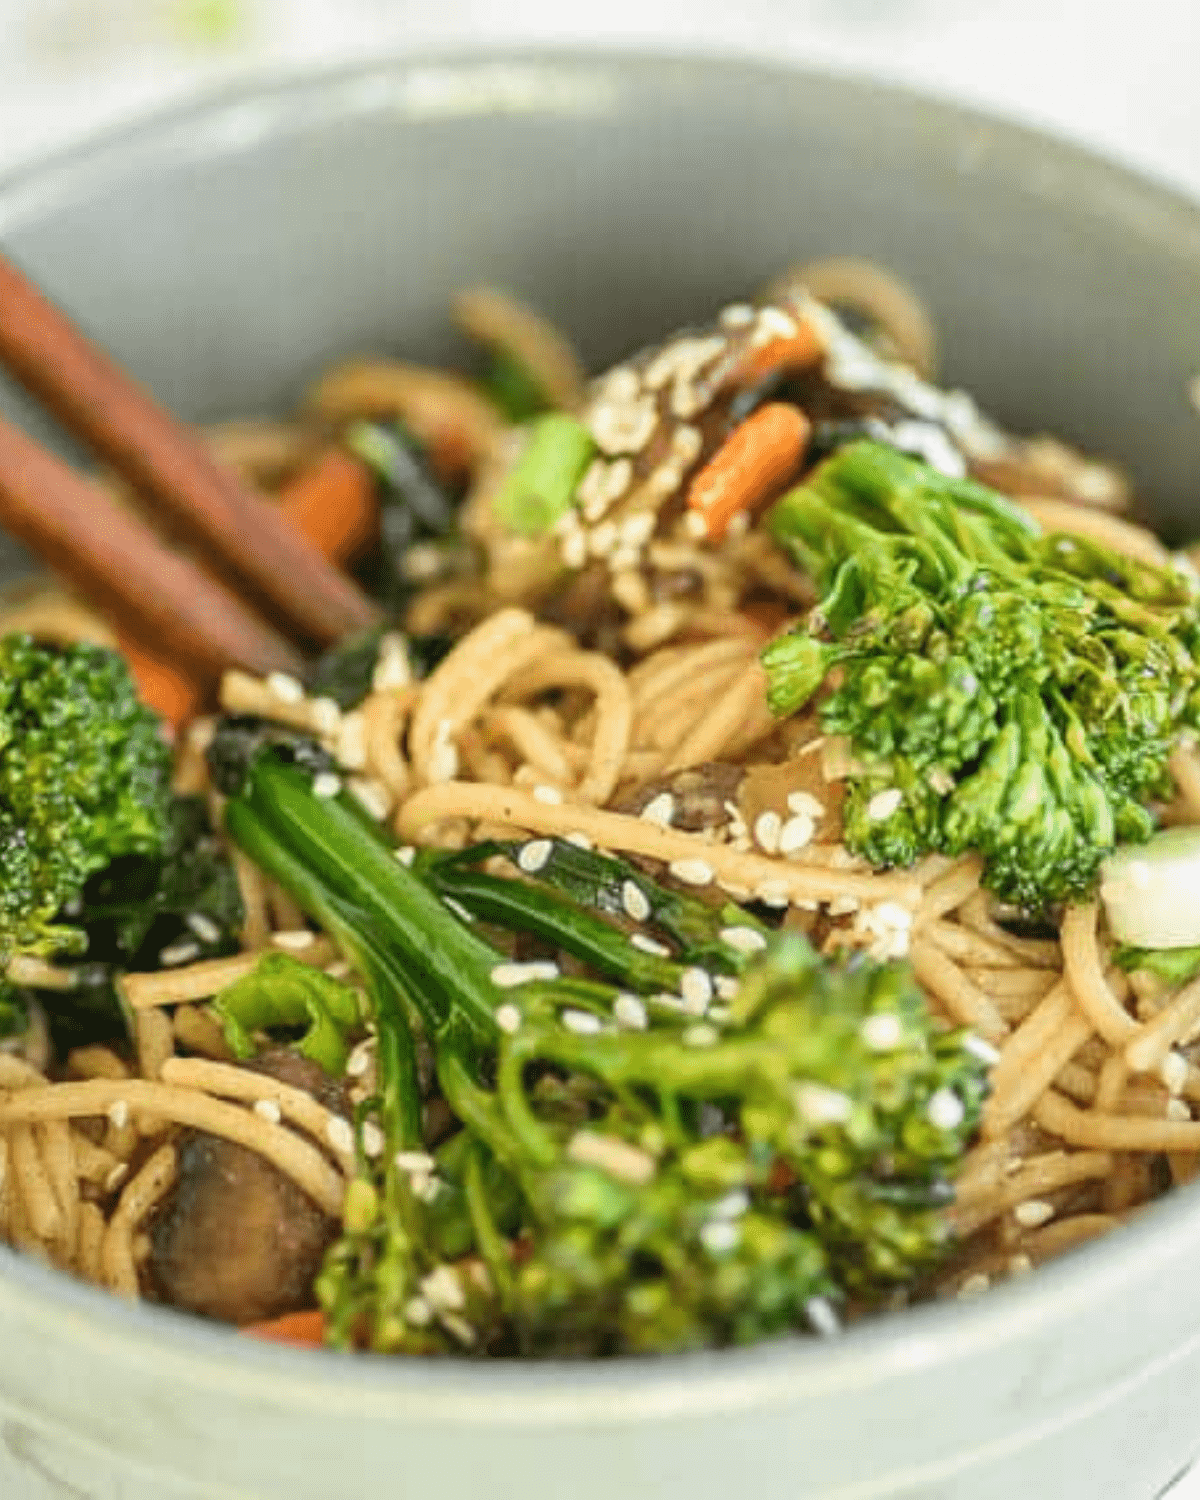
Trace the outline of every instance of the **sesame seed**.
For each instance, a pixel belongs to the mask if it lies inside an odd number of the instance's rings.
[[[721,326],[730,329],[739,329],[747,327],[754,321],[755,315],[753,307],[748,304],[739,303],[729,305],[721,311],[718,320]]]
[[[435,1169],[436,1165],[435,1159],[427,1152],[415,1150],[397,1152],[393,1158],[394,1165],[398,1170],[407,1174],[424,1173],[430,1173]]]
[[[851,1100],[843,1093],[819,1083],[807,1082],[797,1086],[794,1095],[797,1111],[807,1124],[811,1125],[840,1124],[848,1120],[852,1112]]]
[[[405,1304],[404,1313],[406,1322],[415,1327],[426,1327],[433,1319],[434,1313],[428,1302],[422,1297],[414,1296]]]
[[[293,951],[301,951],[311,946],[315,941],[315,934],[307,929],[289,929],[275,932],[271,934],[271,941],[276,946]]]
[[[312,784],[313,795],[320,799],[330,799],[336,797],[342,789],[342,783],[340,777],[330,772],[322,772],[315,777]]]
[[[302,683],[292,675],[277,671],[269,674],[265,681],[269,693],[281,703],[296,704],[302,702],[305,695]]]
[[[706,1222],[700,1229],[699,1237],[705,1249],[714,1254],[726,1254],[735,1249],[740,1241],[741,1235],[740,1225],[733,1221],[718,1219]]]
[[[832,1337],[841,1332],[841,1324],[836,1311],[832,1304],[826,1297],[815,1296],[808,1299],[805,1304],[805,1310],[810,1326],[814,1332],[823,1337]]]
[[[1188,1061],[1180,1052],[1171,1049],[1163,1059],[1160,1069],[1160,1076],[1172,1097],[1181,1094],[1188,1078]]]
[[[256,1101],[253,1106],[253,1112],[262,1119],[272,1124],[277,1125],[281,1123],[282,1115],[279,1104],[273,1099],[263,1098]]]
[[[392,798],[387,789],[374,778],[354,777],[348,781],[349,790],[360,804],[375,821],[384,822],[392,808]]]
[[[407,867],[411,867],[415,859],[416,851],[414,847],[410,845],[406,845],[395,848],[394,852],[394,857],[403,865]]]
[[[811,841],[816,828],[812,817],[806,814],[794,814],[781,828],[777,842],[778,852],[786,856],[790,856],[805,848]]]
[[[188,915],[186,919],[187,924],[194,934],[203,942],[212,944],[219,940],[221,933],[219,925],[206,915],[198,912],[193,912]]]
[[[858,898],[850,895],[843,895],[835,898],[828,903],[827,910],[831,916],[839,916],[851,914],[858,911],[860,903]]]
[[[760,883],[755,890],[755,898],[768,907],[779,909],[786,907],[789,902],[789,888],[785,881],[769,880]]]
[[[965,1108],[959,1096],[948,1088],[941,1088],[930,1098],[926,1110],[926,1117],[932,1125],[941,1130],[952,1130],[961,1125],[965,1117]]]
[[[900,1045],[903,1038],[903,1028],[899,1017],[891,1013],[877,1013],[866,1018],[860,1028],[860,1034],[864,1042],[871,1050],[884,1052],[893,1050]]]
[[[868,820],[874,822],[885,821],[893,816],[903,804],[903,793],[897,788],[893,787],[877,792],[869,799],[866,810]]]
[[[385,1145],[385,1137],[381,1128],[372,1121],[365,1121],[362,1126],[362,1143],[365,1154],[369,1157],[375,1158],[381,1156]]]
[[[797,326],[794,319],[780,308],[767,306],[760,309],[758,313],[756,334],[764,334],[772,338],[794,338],[797,334]]]
[[[627,878],[623,883],[621,890],[622,905],[626,914],[634,921],[645,922],[651,914],[651,904],[643,891],[637,883]]]
[[[654,1177],[656,1170],[655,1160],[649,1153],[636,1146],[617,1138],[586,1130],[578,1130],[567,1144],[566,1152],[567,1158],[577,1164],[595,1167],[615,1179],[642,1186]]]
[[[1176,1097],[1168,1098],[1165,1108],[1166,1118],[1173,1121],[1185,1122],[1193,1120],[1192,1114],[1188,1105],[1183,1099]]]
[[[495,965],[490,972],[491,981],[500,988],[510,988],[537,980],[554,980],[560,976],[559,966],[555,962],[538,960],[524,963],[514,962],[505,962]]]
[[[160,949],[159,960],[164,967],[176,966],[188,963],[197,958],[202,950],[195,941],[185,940]]]
[[[432,1174],[420,1173],[413,1173],[410,1183],[411,1190],[418,1199],[428,1204],[434,1202],[442,1189],[442,1180]]]
[[[766,947],[766,939],[764,935],[752,928],[744,926],[732,926],[721,929],[719,936],[727,945],[744,954],[749,955],[762,950]]]
[[[961,1039],[964,1049],[989,1066],[993,1066],[1000,1060],[1000,1053],[994,1046],[985,1039],[972,1032],[966,1032]]]
[[[715,1045],[719,1039],[719,1034],[713,1026],[705,1023],[698,1023],[687,1028],[682,1035],[682,1041],[685,1046],[701,1048]]]
[[[825,809],[824,804],[810,793],[803,791],[794,791],[789,793],[786,800],[789,811],[796,815],[807,816],[816,822],[824,815]]]
[[[648,1026],[648,1015],[646,1007],[639,997],[625,992],[617,996],[613,1006],[614,1017],[619,1026],[629,1030],[645,1030]]]
[[[716,976],[715,985],[716,993],[722,1000],[731,1001],[735,999],[739,990],[739,983],[736,977],[725,975]]]
[[[112,1192],[124,1181],[128,1174],[129,1169],[127,1164],[119,1161],[108,1173],[104,1181],[105,1192]]]
[[[321,736],[331,736],[335,734],[341,721],[341,711],[336,701],[328,697],[321,697],[310,701],[309,708],[312,726],[316,733]]]
[[[107,1117],[113,1126],[118,1129],[124,1129],[129,1122],[130,1114],[128,1101],[119,1098],[111,1104],[107,1111]]]
[[[1034,1269],[1032,1259],[1026,1254],[1016,1254],[1009,1259],[1007,1266],[1010,1276],[1016,1277],[1029,1274]]]
[[[578,1035],[593,1035],[602,1031],[603,1025],[601,1019],[592,1012],[575,1009],[565,1009],[561,1014],[562,1025],[569,1031]]]
[[[532,793],[535,800],[547,805],[560,805],[563,801],[563,794],[558,788],[547,784],[539,784],[534,786]]]
[[[515,1034],[521,1026],[522,1018],[520,1010],[514,1004],[508,1003],[498,1007],[494,1013],[496,1022],[502,1031],[508,1034]]]
[[[346,1072],[349,1077],[360,1078],[366,1075],[371,1065],[373,1048],[369,1042],[364,1041],[358,1044],[351,1053],[347,1061]]]
[[[640,816],[643,820],[657,824],[663,827],[671,826],[676,806],[675,797],[669,792],[664,791],[652,798],[641,811]]]
[[[1033,1229],[1041,1226],[1054,1217],[1055,1211],[1054,1206],[1045,1200],[1029,1199],[1016,1205],[1013,1211],[1014,1218],[1021,1227]]]
[[[710,1217],[714,1219],[736,1219],[746,1212],[750,1205],[749,1193],[743,1188],[735,1188],[714,1203],[709,1210]]]
[[[477,1337],[474,1329],[464,1318],[453,1312],[443,1311],[438,1314],[439,1322],[463,1345],[469,1347],[474,1345]]]
[[[680,988],[686,1014],[699,1016],[704,1014],[712,998],[713,992],[712,982],[707,972],[700,967],[688,967],[682,976]]]
[[[703,886],[712,882],[714,875],[712,867],[703,859],[689,858],[672,862],[668,866],[670,874],[687,885]]]
[[[420,1281],[421,1293],[431,1306],[444,1311],[459,1311],[465,1306],[465,1295],[458,1275],[450,1266],[443,1264],[438,1266]]]
[[[543,869],[548,862],[553,852],[552,840],[546,839],[539,839],[525,843],[519,852],[517,862],[520,869],[525,873],[533,874]]]
[[[565,841],[576,847],[586,850],[591,850],[594,846],[592,839],[585,833],[579,830],[575,830],[565,834]]]
[[[664,957],[670,957],[670,950],[667,946],[643,933],[637,932],[631,934],[629,941],[631,945],[641,951],[655,956]]]
[[[683,526],[686,534],[697,541],[704,540],[708,535],[708,523],[704,514],[696,510],[689,510],[683,518]]]
[[[354,1146],[354,1137],[352,1128],[346,1120],[339,1116],[332,1116],[326,1124],[326,1137],[329,1145],[340,1154],[349,1154],[353,1152]]]
[[[778,851],[782,822],[779,813],[773,810],[766,810],[759,815],[754,824],[754,837],[761,847],[769,853],[774,853]]]

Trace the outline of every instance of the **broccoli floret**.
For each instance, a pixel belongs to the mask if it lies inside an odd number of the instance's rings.
[[[78,902],[88,877],[123,855],[160,853],[167,840],[170,756],[155,716],[138,702],[125,662],[114,652],[84,643],[60,649],[40,646],[26,636],[12,635],[0,640],[0,959],[19,953],[42,955],[81,949],[83,933],[54,920]]]
[[[1091,892],[1101,862],[1117,843],[1146,839],[1154,826],[1145,803],[1168,790],[1166,759],[1182,729],[1196,726],[1200,709],[1198,596],[1188,579],[1063,535],[1043,536],[1034,521],[999,495],[969,480],[954,480],[881,444],[860,441],[837,452],[808,483],[778,501],[770,519],[772,534],[813,576],[825,594],[804,629],[773,642],[764,655],[772,707],[785,714],[802,707],[838,669],[819,711],[827,732],[848,736],[862,769],[850,779],[846,809],[846,842],[877,865],[907,865],[926,852],[981,852],[990,889],[1032,913]]]
[[[473,870],[504,845],[423,857],[406,869],[342,796],[315,797],[312,771],[278,745],[253,743],[236,728],[213,748],[233,793],[225,811],[229,834],[337,940],[367,982],[378,1046],[380,1149],[365,1152],[347,1204],[347,1233],[331,1253],[318,1286],[333,1341],[407,1353],[493,1349],[547,1355],[612,1354],[740,1343],[827,1322],[842,1300],[866,1306],[915,1281],[946,1252],[950,1176],[977,1124],[986,1067],[963,1035],[938,1029],[906,966],[820,958],[800,936],[770,934],[740,912],[666,890],[626,863],[556,840],[537,871],[509,879]],[[421,1146],[415,1055],[418,1034],[432,1050],[441,1090],[463,1129],[435,1168]],[[637,885],[662,955],[640,953],[613,924],[630,881]],[[548,960],[516,970],[480,932],[514,932],[573,962],[570,975]],[[250,759],[240,787],[228,781],[239,747]],[[470,1250],[488,1266],[483,1278],[461,1260]]]

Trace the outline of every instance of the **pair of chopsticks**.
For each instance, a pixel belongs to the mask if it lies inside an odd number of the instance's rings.
[[[70,430],[159,508],[196,560],[170,549],[149,526],[10,422],[0,418],[0,527],[19,539],[132,637],[150,643],[161,657],[190,665],[208,677],[235,665],[255,673],[302,671],[304,656],[289,636],[320,647],[379,621],[380,611],[354,583],[283,519],[276,508],[214,460],[195,433],[166,410],[73,324],[12,262],[0,254],[0,364]],[[268,612],[281,621],[278,629],[265,622]]]

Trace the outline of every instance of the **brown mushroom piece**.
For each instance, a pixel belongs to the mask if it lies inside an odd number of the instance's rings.
[[[148,1274],[154,1294],[165,1303],[210,1318],[240,1325],[272,1318],[313,1305],[313,1283],[327,1249],[338,1232],[338,1223],[315,1205],[300,1188],[254,1151],[204,1132],[188,1130],[178,1140],[178,1181],[153,1220]],[[305,1091],[337,1114],[350,1114],[344,1085],[289,1048],[276,1048],[262,1054],[249,1067]]]

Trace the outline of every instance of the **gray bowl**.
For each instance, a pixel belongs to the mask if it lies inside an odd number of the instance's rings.
[[[946,372],[1014,427],[1052,430],[1126,461],[1159,521],[1181,530],[1194,514],[1200,423],[1185,394],[1200,361],[1200,210],[1168,191],[1039,134],[889,88],[745,62],[641,56],[538,55],[394,62],[222,96],[40,164],[0,184],[0,241],[173,407],[197,419],[285,405],[328,358],[380,346],[421,358],[454,357],[444,310],[454,288],[483,276],[525,292],[569,329],[596,366],[745,292],[790,260],[832,252],[875,256],[908,277],[930,302],[943,335]],[[437,1493],[439,1500],[588,1500],[646,1493],[658,1500],[800,1500],[1152,1500],[1200,1449],[1194,1394],[1200,1374],[1200,1196],[1186,1191],[1112,1238],[972,1303],[925,1307],[863,1326],[830,1343],[802,1340],[700,1357],[567,1366],[386,1361],[273,1349],[159,1309],[126,1306],[0,1249],[0,1492],[13,1499],[71,1495],[107,1500],[306,1500]],[[52,437],[12,389],[0,386],[0,407]]]

